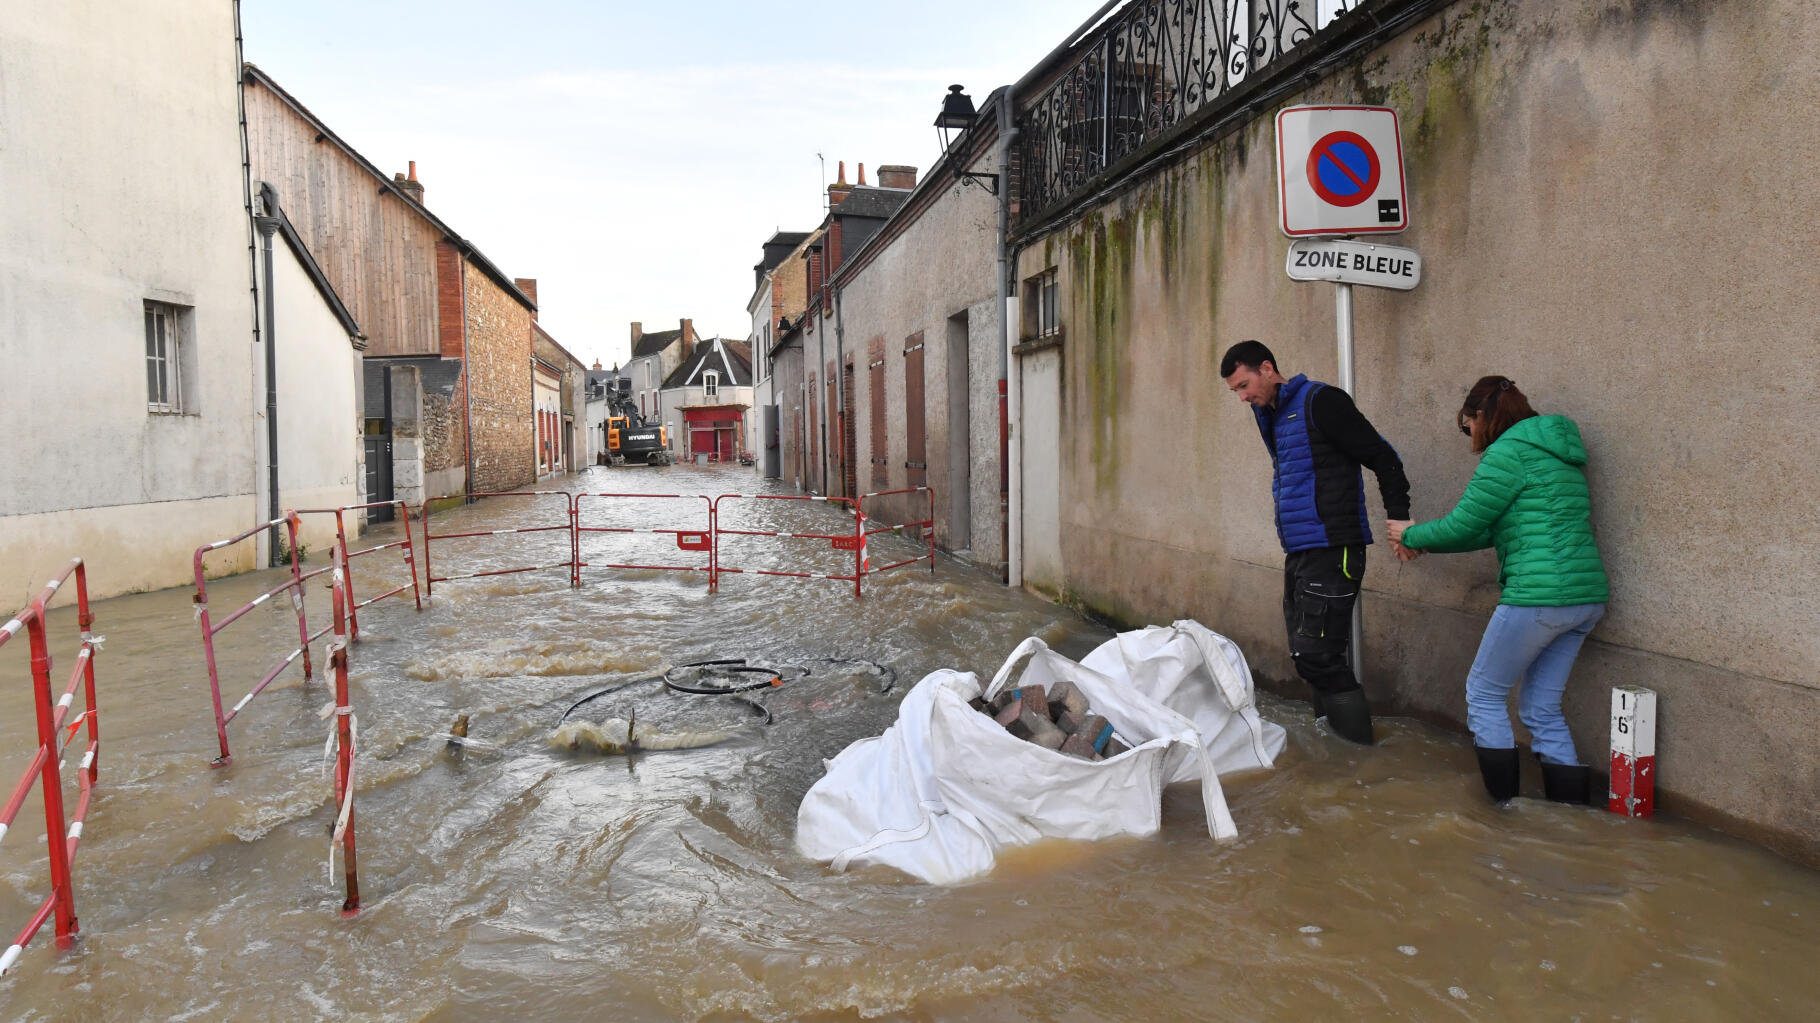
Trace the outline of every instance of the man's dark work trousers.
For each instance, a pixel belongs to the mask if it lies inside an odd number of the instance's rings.
[[[1365,546],[1319,548],[1290,553],[1285,556],[1283,605],[1289,646],[1298,674],[1318,692],[1336,693],[1360,688],[1347,659],[1351,636],[1351,620],[1365,568]]]

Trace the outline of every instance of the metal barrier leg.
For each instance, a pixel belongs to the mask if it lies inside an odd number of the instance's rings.
[[[219,675],[216,661],[211,621],[202,561],[206,548],[196,551],[194,558],[197,593],[193,599],[201,628],[205,659],[218,738],[219,756],[211,764],[217,767],[225,766],[231,762],[231,753],[226,734],[226,721],[220,691]]]
[[[298,620],[305,681],[313,678],[309,633],[304,604],[305,593],[301,574],[301,560],[298,554],[298,530],[299,520],[295,512],[288,512],[285,518],[291,545],[291,565],[294,582],[292,597]]]
[[[47,848],[52,885],[50,908],[55,918],[55,938],[58,948],[68,948],[79,928],[74,909],[60,772],[60,760],[50,681],[51,658],[49,653],[44,618],[44,600],[41,596],[32,606],[33,619],[28,627],[35,705],[40,745],[46,752],[39,777],[45,809]]]
[[[348,685],[348,610],[351,606],[351,596],[346,589],[345,559],[338,556],[332,597],[336,643],[330,659],[334,690],[337,744],[334,797],[337,819],[332,843],[341,845],[344,853],[344,874],[346,895],[342,908],[342,916],[353,916],[360,910],[354,824],[353,790],[354,724]]]
[[[423,592],[425,597],[433,600],[433,576],[431,554],[431,546],[429,542],[429,518],[431,501],[426,500],[421,507],[420,516],[420,525],[424,539],[423,548],[424,552],[423,561]],[[409,522],[407,517],[406,526],[409,530]]]
[[[358,603],[352,581],[352,572],[348,569],[350,562],[344,528],[343,509],[337,508],[334,513],[336,522],[337,542],[345,576],[344,583],[346,594],[348,619],[351,639],[357,641],[359,636]]]
[[[84,661],[84,685],[88,722],[88,733],[93,755],[88,758],[88,780],[91,786],[98,784],[99,736],[99,715],[96,688],[95,669],[96,649],[92,632],[94,617],[89,607],[84,566],[77,568],[78,584],[78,622],[82,639],[90,654]]]
[[[408,505],[403,501],[398,501],[399,517],[404,529],[404,557],[411,574],[413,594],[417,610],[422,611],[422,593],[416,565]]]

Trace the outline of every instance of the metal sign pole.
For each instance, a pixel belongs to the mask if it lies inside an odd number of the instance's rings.
[[[1353,284],[1336,281],[1336,327],[1338,374],[1337,385],[1357,402],[1358,398],[1355,385],[1353,323]],[[1353,674],[1360,685],[1364,685],[1362,646],[1363,642],[1362,621],[1363,586],[1361,577],[1360,592],[1354,603],[1351,622],[1351,640],[1349,653]]]

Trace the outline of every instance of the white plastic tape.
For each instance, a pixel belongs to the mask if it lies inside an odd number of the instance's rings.
[[[82,833],[84,825],[83,822],[78,821],[71,824],[68,833],[68,838],[73,839],[79,839]]]
[[[23,622],[19,619],[15,618],[0,626],[0,631],[9,636],[16,634],[19,630],[23,628]]]
[[[4,823],[0,823],[0,840],[3,840],[6,834],[9,829],[8,825]]]
[[[0,953],[0,975],[7,973],[19,958],[23,950],[22,945],[14,944],[7,949],[4,953]]]

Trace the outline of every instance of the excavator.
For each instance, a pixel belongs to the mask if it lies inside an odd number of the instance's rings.
[[[616,466],[637,463],[655,466],[669,465],[673,462],[667,443],[667,432],[660,422],[647,423],[632,402],[630,393],[631,379],[621,377],[613,381],[615,385],[607,392],[608,416],[606,423],[607,453],[609,464]]]

